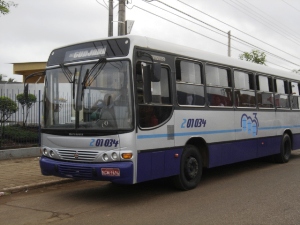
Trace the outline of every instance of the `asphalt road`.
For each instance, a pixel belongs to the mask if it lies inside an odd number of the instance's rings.
[[[33,190],[0,197],[0,224],[73,224],[123,224],[160,224],[243,224],[300,224],[300,150],[292,153],[291,161],[286,164],[276,164],[262,160],[257,160],[206,170],[204,172],[202,181],[196,189],[184,192],[175,190],[170,184],[168,180],[161,180],[129,186],[119,186],[104,182],[82,181]]]

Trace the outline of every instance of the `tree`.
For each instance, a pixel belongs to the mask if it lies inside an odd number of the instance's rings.
[[[32,106],[36,101],[37,99],[35,95],[31,94],[28,93],[28,97],[26,98],[24,94],[25,93],[20,93],[22,94],[18,94],[17,97],[18,102],[20,103],[22,107],[23,121],[23,125],[25,128],[25,124],[26,125],[29,112],[29,111]],[[25,112],[25,105],[26,107],[26,115]]]
[[[300,74],[300,69],[296,70],[298,69],[295,69],[291,72],[298,73]]]
[[[11,99],[7,97],[3,96],[1,96],[0,99],[0,133],[0,137],[2,140],[2,138],[4,135],[4,124],[11,116],[14,113],[18,110],[17,104]],[[0,147],[1,145],[1,141],[0,139]]]
[[[10,78],[9,77],[8,82],[14,82],[14,78]]]
[[[2,81],[2,77],[3,78],[1,73],[0,76],[0,81]]]
[[[266,54],[263,52],[258,51],[260,50],[253,50],[250,52],[244,52],[244,53],[239,55],[239,58],[242,60],[246,59],[244,60],[252,62],[259,64],[266,65],[265,63],[266,61]]]
[[[0,14],[5,15],[9,13],[10,11],[10,7],[17,7],[17,3],[16,5],[15,3],[11,1],[5,2],[4,0],[0,0]]]
[[[7,97],[3,96],[1,96],[0,99],[0,120],[1,124],[7,121],[13,113],[15,113],[18,109],[17,105],[14,101]]]

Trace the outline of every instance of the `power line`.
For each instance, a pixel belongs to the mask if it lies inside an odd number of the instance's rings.
[[[246,0],[243,0],[246,2],[254,8],[259,11],[266,15],[273,20],[276,20],[276,23],[280,24],[279,23],[287,29],[289,29],[291,32],[296,33],[297,33],[297,31],[292,29],[284,24],[279,20],[278,20],[275,18],[274,18],[267,13],[262,11],[262,10],[257,7]],[[299,36],[299,33],[298,34]]]
[[[299,43],[292,38],[289,38],[291,37],[284,35],[286,34],[281,34],[283,33],[279,32],[273,28],[264,23],[260,21],[256,18],[254,17],[246,11],[246,13],[244,11],[244,14],[246,14],[251,17],[253,19],[264,25],[265,25],[270,29],[277,33],[278,34],[282,35],[284,37],[294,43],[300,46],[300,43]],[[233,7],[237,9],[238,10],[239,10],[238,8],[225,0],[223,0],[224,2]],[[228,0],[231,1],[232,3],[232,0]]]
[[[180,27],[190,31],[204,37],[216,42],[223,45],[227,46],[227,44],[221,42],[215,39],[209,37],[198,32],[183,26],[170,20],[156,14],[142,8],[138,6],[134,5],[133,6],[132,8],[127,7],[127,8],[132,9],[135,7],[139,9],[155,16],[167,21],[176,25]],[[276,64],[271,62],[267,61],[269,63],[277,66],[287,70],[290,71],[292,71],[293,70]],[[237,51],[242,53],[245,52],[237,48],[233,47],[231,48]]]
[[[218,19],[202,11],[186,3],[181,1],[182,0],[176,0],[183,4],[203,14],[213,19],[230,27],[250,37],[267,45],[288,55],[298,59],[300,59],[300,58],[293,55],[272,45],[249,34],[235,27],[233,27],[233,26]]]
[[[105,5],[101,3],[97,0],[96,1],[96,2],[105,8],[107,9],[109,8]]]
[[[191,31],[201,36],[205,37],[218,43],[223,45],[227,46],[227,44],[221,42],[215,39],[209,37],[203,34],[188,28],[181,25],[170,20],[156,14],[142,8],[138,6],[134,5],[133,6],[131,9],[133,9],[135,7],[148,13],[167,21],[187,30]],[[232,48],[241,52],[244,52],[236,48]]]
[[[177,10],[178,11],[186,15],[211,27],[223,33],[224,33],[224,35],[217,32],[213,30],[203,26],[199,24],[185,18],[167,10],[155,5],[151,4],[153,6],[165,11],[178,17],[185,20],[195,24],[211,31],[227,38],[227,32],[223,31],[220,29],[202,21],[187,14],[177,9],[167,5],[167,6]],[[233,35],[230,36],[235,39],[235,41],[241,44],[254,47],[255,48],[261,50],[274,57],[278,58],[282,60],[300,67],[300,65],[290,61],[266,50],[243,40]]]
[[[265,16],[265,15],[258,12],[256,7],[246,1],[246,4],[247,2],[249,6],[250,5],[255,8],[255,10],[251,9],[252,8],[243,3],[245,1],[235,0],[236,1],[240,4],[240,8],[241,6],[245,11],[250,13],[250,15],[254,15],[255,14],[264,21],[269,24],[273,27],[277,29],[282,32],[288,33],[289,36],[294,37],[297,41],[298,39],[297,35],[294,34],[297,32],[290,32],[290,31],[286,29],[286,26],[282,27],[277,23],[275,25],[272,19],[271,20]],[[229,0],[232,1],[233,3],[233,0]],[[260,10],[259,10],[259,11],[263,12]],[[250,10],[251,12],[251,13],[249,12]]]
[[[292,8],[299,12],[300,12],[300,10],[290,4],[283,0],[281,0]]]

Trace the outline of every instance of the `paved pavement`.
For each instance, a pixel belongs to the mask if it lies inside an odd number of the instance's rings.
[[[52,185],[54,184],[75,181],[72,179],[67,179],[51,176],[43,176],[40,171],[39,162],[39,157],[33,157],[29,158],[23,158],[0,160],[0,196],[5,195],[16,192],[24,191],[35,188]]]

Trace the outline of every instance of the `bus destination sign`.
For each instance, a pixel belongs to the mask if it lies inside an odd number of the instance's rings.
[[[104,47],[98,47],[97,49],[93,48],[88,48],[75,50],[71,51],[67,51],[65,55],[64,61],[72,61],[76,60],[89,58],[94,57],[92,58],[96,57],[105,56],[106,50],[106,46],[102,46]]]

